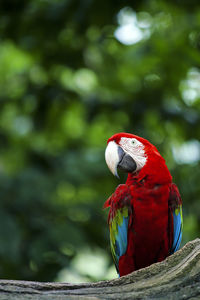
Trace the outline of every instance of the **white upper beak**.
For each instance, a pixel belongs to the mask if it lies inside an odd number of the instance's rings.
[[[114,175],[119,178],[117,171],[117,167],[120,159],[119,157],[118,150],[118,146],[114,141],[110,141],[107,146],[107,147],[105,151],[105,159],[108,166],[108,167],[113,174]]]

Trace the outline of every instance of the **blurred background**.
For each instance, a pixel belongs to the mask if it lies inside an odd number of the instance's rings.
[[[200,154],[200,5],[198,0],[175,0],[171,1],[147,0],[132,1],[126,0],[1,0],[0,5],[0,278],[49,281],[87,282],[117,277],[110,254],[107,221],[108,212],[102,208],[105,201],[121,181],[113,177],[104,162],[104,151],[107,139],[115,133],[123,131],[134,133],[148,139],[155,144],[166,160],[174,180],[180,190],[184,205],[184,229],[182,245],[200,235],[200,170],[199,166]]]

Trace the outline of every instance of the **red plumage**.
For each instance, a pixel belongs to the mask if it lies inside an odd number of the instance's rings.
[[[119,185],[113,194],[106,202],[104,207],[110,207],[108,222],[111,225],[115,217],[117,210],[120,210],[124,207],[128,207],[128,212],[129,218],[127,236],[127,248],[125,253],[119,257],[118,266],[120,277],[133,271],[150,265],[150,264],[164,260],[171,252],[174,239],[173,224],[173,211],[181,205],[181,199],[177,188],[172,182],[172,178],[163,158],[159,153],[155,146],[146,140],[137,136],[130,134],[121,133],[115,135],[108,140],[108,143],[114,141],[118,146],[122,137],[129,138],[135,138],[144,145],[144,149],[147,160],[145,164],[141,170],[132,173],[128,173],[126,184]]]

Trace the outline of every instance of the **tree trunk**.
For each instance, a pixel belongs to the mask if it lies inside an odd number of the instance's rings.
[[[104,299],[146,299],[151,300],[190,299],[200,299],[200,238],[188,243],[180,250],[169,257],[163,262],[154,264],[146,268],[134,272],[126,276],[109,281],[105,281],[94,283],[73,284],[65,283],[46,283],[22,281],[0,280],[0,299],[5,300],[64,300],[87,299],[91,300]]]

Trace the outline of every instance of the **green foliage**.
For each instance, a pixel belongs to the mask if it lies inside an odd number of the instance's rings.
[[[166,160],[172,174],[182,194],[184,214],[184,228],[183,243],[198,236],[200,232],[200,193],[199,176],[200,145],[198,141],[200,134],[200,84],[200,68],[199,43],[200,17],[199,1],[116,1],[40,0],[18,1],[2,0],[0,4],[0,30],[1,34],[0,55],[0,204],[0,278],[39,280],[62,280],[61,273],[65,271],[70,280],[96,280],[108,277],[111,261],[106,220],[106,212],[102,210],[103,203],[114,190],[119,181],[112,177],[104,162],[104,152],[106,141],[112,134],[122,131],[131,132],[146,138],[156,145]],[[123,30],[131,22],[132,30],[127,39]],[[95,263],[94,254],[97,262],[95,273],[94,268]],[[89,266],[90,257],[94,267]]]

